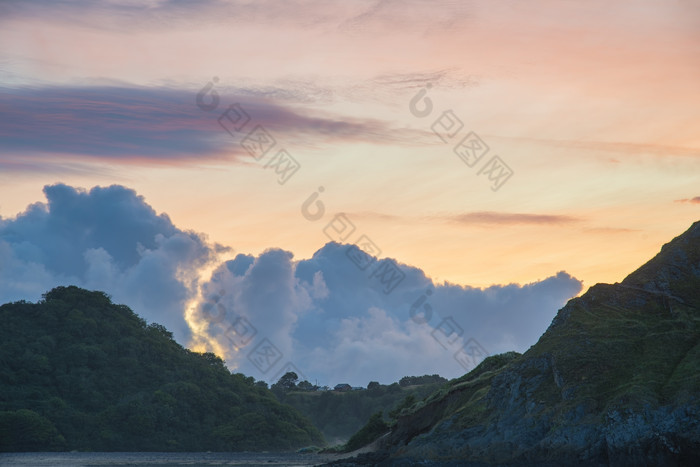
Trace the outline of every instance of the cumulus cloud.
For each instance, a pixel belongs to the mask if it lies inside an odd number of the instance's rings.
[[[392,382],[406,375],[438,373],[453,378],[469,370],[486,355],[511,350],[525,351],[545,331],[559,307],[581,291],[582,283],[564,272],[527,285],[496,285],[483,289],[446,283],[436,284],[419,269],[387,259],[377,260],[363,272],[348,257],[348,246],[330,242],[314,254],[312,258],[295,261],[290,253],[279,250],[269,250],[257,257],[241,255],[219,267],[203,288],[203,303],[192,319],[198,324],[197,344],[214,349],[223,354],[231,367],[271,383],[289,368],[323,384],[348,383],[365,386],[369,380]],[[377,270],[396,266],[402,277],[389,292]]]
[[[431,281],[421,269],[387,258],[358,261],[356,247],[330,242],[308,259],[295,260],[291,252],[273,248],[255,256],[241,254],[217,266],[217,257],[224,247],[209,244],[202,235],[176,228],[166,214],[157,214],[140,196],[123,186],[97,187],[87,191],[60,184],[45,187],[46,203],[35,203],[13,219],[0,219],[0,302],[36,299],[55,286],[72,284],[109,293],[115,302],[126,304],[149,321],[164,324],[182,344],[197,350],[213,350],[225,358],[230,368],[272,383],[290,369],[318,383],[365,385],[373,379],[387,384],[407,375],[434,374],[456,377],[471,369],[487,355],[511,350],[524,351],[537,340],[565,301],[580,292],[582,283],[564,272],[526,285],[509,284],[480,288]],[[200,274],[209,266],[216,266],[210,279],[200,284]]]
[[[215,259],[222,247],[208,244],[201,235],[177,229],[165,214],[158,214],[134,191],[121,186],[97,187],[87,191],[60,184],[44,187],[47,203],[35,203],[13,219],[0,219],[0,302],[39,299],[42,293],[58,285],[76,285],[109,293],[115,302],[127,304],[147,320],[165,324],[181,342],[186,342],[191,335],[182,310],[197,292],[199,270]]]

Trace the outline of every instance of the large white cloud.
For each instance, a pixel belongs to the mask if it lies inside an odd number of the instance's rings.
[[[39,299],[43,293],[58,285],[76,285],[109,293],[115,302],[126,304],[149,321],[158,322],[169,328],[180,342],[187,342],[191,334],[183,312],[187,303],[196,296],[199,270],[215,258],[218,247],[210,245],[199,235],[176,228],[165,214],[159,215],[132,190],[120,186],[96,187],[88,192],[61,184],[45,187],[44,191],[48,202],[34,204],[14,219],[0,219],[0,302]]]
[[[310,259],[294,261],[290,252],[269,249],[258,257],[241,255],[219,267],[203,289],[203,305],[193,318],[200,324],[199,344],[206,342],[225,356],[229,365],[247,374],[271,382],[287,369],[294,369],[313,381],[329,385],[342,382],[365,386],[370,379],[388,383],[407,375],[438,373],[448,377],[455,377],[470,369],[486,355],[511,350],[524,351],[537,340],[561,306],[581,290],[581,282],[563,272],[528,285],[497,285],[482,289],[447,284],[435,284],[419,269],[384,259],[362,270],[349,259],[347,246],[329,242]],[[375,271],[394,266],[401,272],[403,279],[391,288],[382,283]]]

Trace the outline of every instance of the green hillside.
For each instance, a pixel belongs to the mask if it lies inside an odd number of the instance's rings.
[[[253,378],[230,373],[221,359],[210,353],[200,354],[182,348],[164,327],[154,324],[149,325],[125,306],[113,304],[105,293],[88,291],[73,287],[59,287],[47,293],[44,300],[35,304],[22,302],[0,305],[0,451],[77,450],[100,451],[192,451],[289,450],[312,444],[323,444],[322,436],[307,419],[294,409],[279,403],[269,390],[255,386]]]
[[[696,222],[688,231],[665,246],[657,256],[618,284],[597,284],[562,308],[540,340],[524,354],[510,353],[487,358],[477,368],[404,411],[374,459],[382,458],[387,465],[404,465],[418,459],[462,465],[655,465],[700,465],[700,222]]]
[[[448,381],[437,375],[426,375],[418,377],[405,377],[399,382],[388,385],[383,385],[376,382],[370,382],[367,389],[343,392],[329,391],[303,391],[299,386],[281,390],[274,384],[272,390],[280,401],[290,405],[309,418],[330,444],[344,443],[356,432],[369,421],[373,414],[380,412],[385,420],[390,421],[393,410],[406,400],[420,400],[444,385]]]

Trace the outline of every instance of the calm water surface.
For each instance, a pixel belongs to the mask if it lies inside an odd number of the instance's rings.
[[[250,467],[273,466],[312,466],[330,461],[338,456],[330,455],[286,453],[281,454],[273,453],[101,453],[11,453],[9,454],[0,454],[0,466],[63,467],[90,467],[123,466],[145,467],[149,466],[168,467],[229,466],[246,466]]]

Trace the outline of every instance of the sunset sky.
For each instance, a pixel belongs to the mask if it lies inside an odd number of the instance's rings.
[[[351,374],[317,355],[330,344],[313,345],[307,336],[332,335],[334,361],[367,358],[381,346],[388,356],[346,378],[362,385],[367,378],[395,377],[383,371],[411,351],[388,352],[415,344],[424,355],[396,369],[456,376],[463,370],[449,358],[431,372],[434,342],[408,315],[408,307],[430,286],[444,303],[438,314],[443,318],[468,303],[484,317],[499,307],[470,294],[514,293],[507,299],[541,313],[527,336],[503,329],[504,322],[462,321],[487,351],[527,350],[565,301],[597,282],[618,282],[700,218],[700,3],[689,0],[624,0],[616,2],[559,0],[511,1],[241,1],[109,0],[9,1],[0,2],[0,267],[1,300],[37,299],[48,287],[68,283],[103,289],[141,313],[171,324],[183,345],[219,351],[230,364],[262,380],[278,370],[260,373],[196,317],[208,293],[224,287],[229,305],[267,336],[307,377],[331,380]],[[363,234],[378,247],[378,258],[390,258],[410,269],[403,287],[417,274],[411,289],[368,297],[334,321],[313,315],[363,295],[362,290],[339,292],[347,281],[332,282],[337,247],[326,242],[355,243]],[[290,282],[289,294],[265,304],[245,299],[245,290],[256,291],[254,270],[266,271],[266,261]],[[174,282],[168,286],[138,289],[154,273],[138,270],[148,258],[162,258]],[[152,224],[120,258],[112,235],[137,215],[145,216],[128,233]],[[264,156],[244,139],[257,127],[276,143]],[[241,108],[250,119],[239,132],[222,115]],[[316,193],[309,210],[324,209],[317,217],[302,214],[302,204]],[[167,311],[152,312],[164,295],[172,301]],[[93,235],[94,243],[66,246],[82,235]],[[341,230],[343,218],[356,227],[346,238]],[[295,159],[298,169],[276,174],[289,160]],[[86,224],[78,229],[73,209],[80,209]],[[212,270],[229,274],[210,280]],[[371,335],[391,327],[391,334]]]

